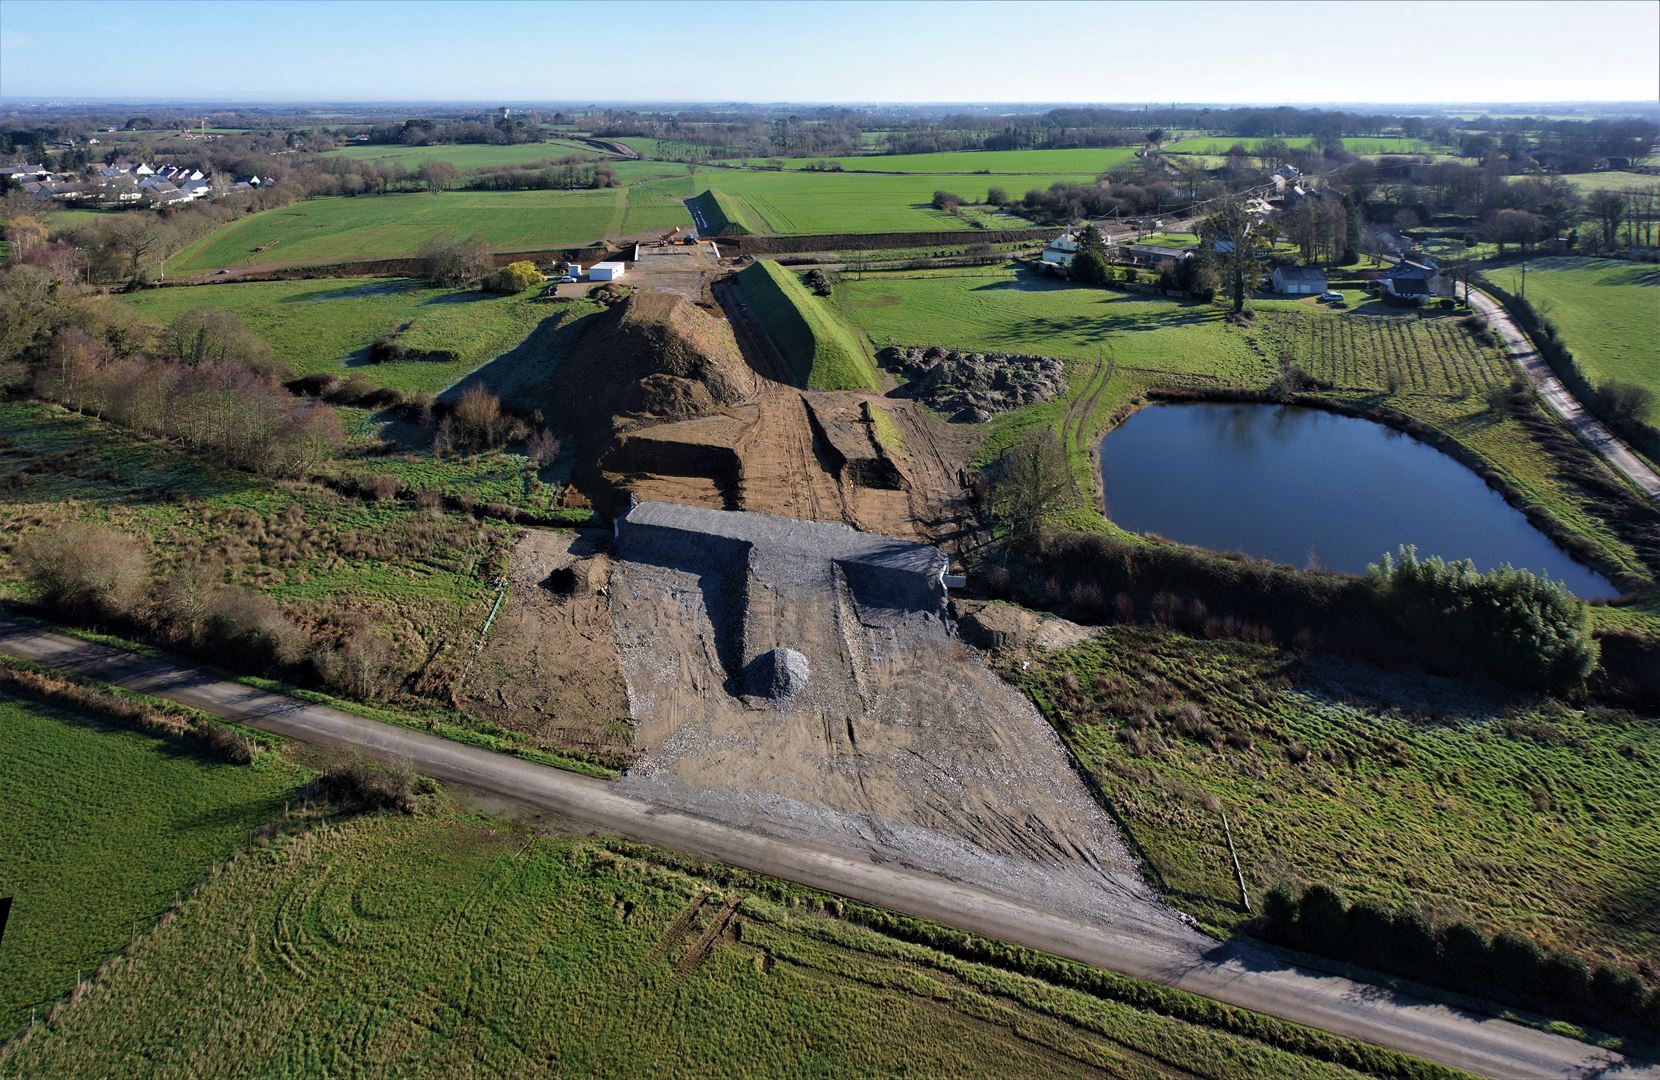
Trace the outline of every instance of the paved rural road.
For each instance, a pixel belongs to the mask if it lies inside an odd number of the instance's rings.
[[[147,692],[297,740],[356,751],[379,759],[408,763],[421,773],[556,813],[588,827],[734,865],[1166,985],[1493,1077],[1658,1077],[1660,1070],[1569,1039],[1327,975],[1289,967],[1260,950],[1236,943],[1220,944],[1159,922],[1104,928],[941,878],[846,851],[771,838],[617,794],[607,783],[230,682],[180,664],[95,645],[0,616],[0,652]]]
[[[1660,501],[1660,477],[1588,412],[1551,370],[1548,363],[1498,301],[1481,291],[1472,288],[1469,292],[1471,305],[1504,341],[1511,356],[1538,388],[1552,409],[1597,453],[1646,492],[1650,498]]]

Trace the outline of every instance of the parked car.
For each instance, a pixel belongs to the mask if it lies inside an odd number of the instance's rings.
[[[1343,293],[1336,291],[1326,291],[1320,296],[1321,301],[1336,304],[1342,304],[1346,303],[1346,299]]]

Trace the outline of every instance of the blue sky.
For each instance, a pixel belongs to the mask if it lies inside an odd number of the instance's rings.
[[[1651,0],[1465,2],[1461,0],[1213,2],[906,2],[902,0],[647,2],[608,0],[449,3],[438,0],[238,0],[192,3],[110,0],[0,0],[0,97],[381,101],[904,101],[1259,102],[1654,100],[1660,92],[1660,2]]]

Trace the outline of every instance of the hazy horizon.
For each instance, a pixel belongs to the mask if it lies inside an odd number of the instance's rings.
[[[593,5],[499,0],[467,4],[420,0],[396,4],[302,0],[174,7],[165,23],[153,18],[156,5],[117,0],[7,0],[0,4],[0,98],[15,104],[70,103],[382,104],[445,103],[936,105],[949,104],[1328,105],[1638,104],[1660,97],[1660,4],[1645,0],[1493,5],[1457,0],[1237,3],[1068,2],[1005,5],[965,2],[756,3],[749,0],[667,3],[650,0]],[[154,81],[166,82],[167,94],[143,92]]]

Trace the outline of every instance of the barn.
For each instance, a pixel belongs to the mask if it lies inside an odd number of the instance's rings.
[[[1271,286],[1273,293],[1289,295],[1319,295],[1325,292],[1327,287],[1327,279],[1323,271],[1316,267],[1301,267],[1281,266],[1275,268],[1271,276]]]

